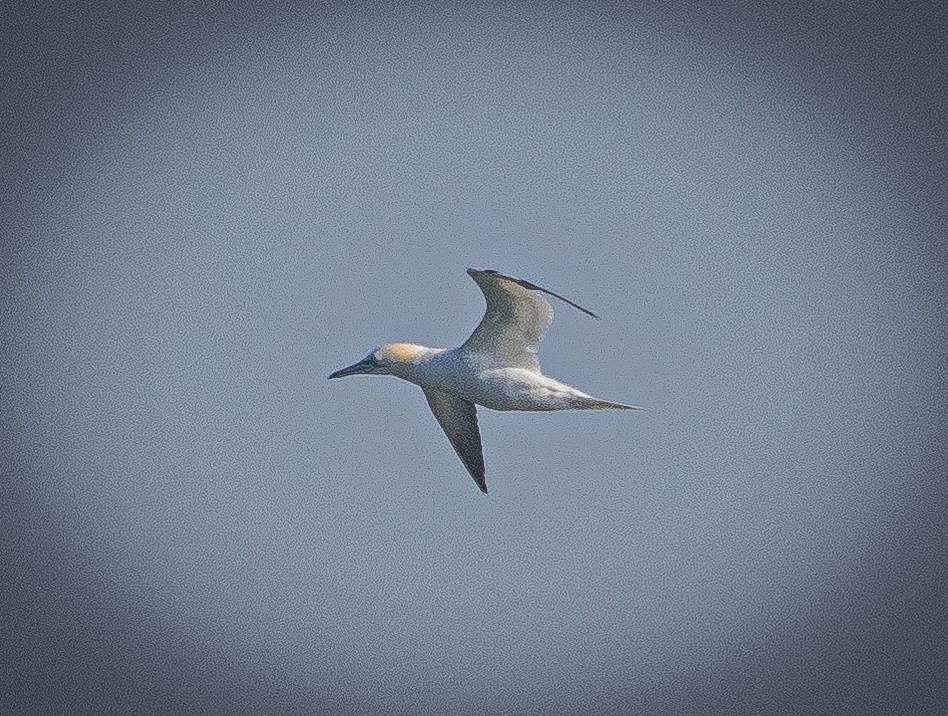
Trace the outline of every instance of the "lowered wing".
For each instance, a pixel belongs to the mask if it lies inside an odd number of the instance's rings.
[[[449,393],[431,388],[422,388],[432,411],[456,452],[481,491],[487,494],[487,489],[481,439],[477,419],[476,409],[473,403],[461,399]]]

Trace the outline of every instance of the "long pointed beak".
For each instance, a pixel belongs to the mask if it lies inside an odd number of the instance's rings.
[[[371,373],[371,367],[366,359],[334,372],[327,377],[330,379],[339,378],[354,375]]]

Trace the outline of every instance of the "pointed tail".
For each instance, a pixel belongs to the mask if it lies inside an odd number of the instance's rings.
[[[611,409],[634,410],[648,410],[644,407],[631,405],[610,401],[598,399],[594,399],[586,406],[590,409]]]

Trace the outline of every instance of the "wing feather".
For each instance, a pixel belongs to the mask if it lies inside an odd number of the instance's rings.
[[[481,439],[477,419],[476,409],[474,404],[444,391],[423,387],[422,389],[432,411],[456,452],[481,491],[487,494],[487,489]]]
[[[594,313],[559,295],[530,282],[489,270],[468,269],[468,273],[483,291],[487,305],[485,315],[472,334],[463,345],[462,349],[494,357],[505,366],[522,368],[539,372],[541,368],[538,353],[539,343],[554,317],[554,311],[549,302],[541,293],[553,296],[596,318]]]

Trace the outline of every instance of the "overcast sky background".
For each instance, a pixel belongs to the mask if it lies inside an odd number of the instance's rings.
[[[936,4],[884,9],[795,4],[763,14],[753,5],[682,3],[655,10],[593,3],[507,3],[480,8],[398,3],[381,10],[340,4],[209,7],[81,6],[7,7],[2,32],[2,430],[0,712],[43,713],[186,711],[233,713],[944,713],[948,707],[944,645],[948,639],[946,485],[946,75],[948,23]],[[561,304],[541,351],[546,372],[597,396],[650,407],[648,413],[480,413],[490,495],[477,492],[415,387],[388,377],[326,381],[326,376],[388,340],[452,347],[468,336],[484,308],[466,267],[496,268],[542,284],[601,314],[597,322]]]

